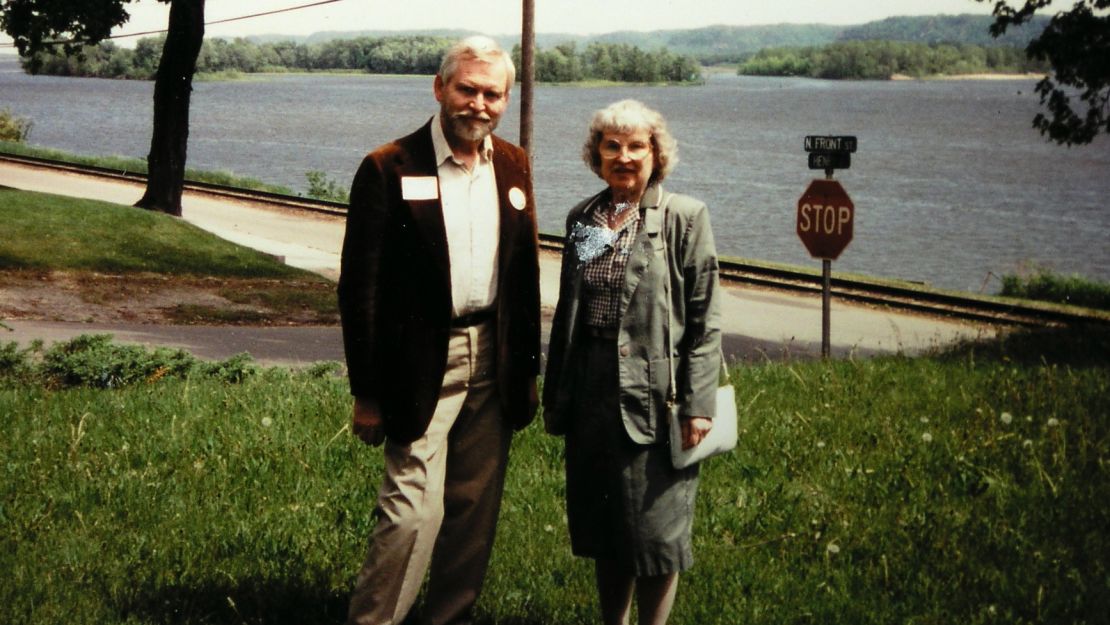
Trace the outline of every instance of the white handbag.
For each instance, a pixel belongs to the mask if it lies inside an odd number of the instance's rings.
[[[670,447],[672,463],[677,470],[700,462],[706,458],[728,452],[735,448],[738,436],[737,429],[737,411],[735,401],[735,391],[730,383],[718,387],[716,394],[717,414],[712,421],[713,425],[708,434],[696,445],[688,449],[682,449],[682,433],[677,404],[668,402],[668,414],[670,437]]]
[[[735,401],[735,391],[729,379],[722,352],[720,356],[724,383],[719,386],[716,392],[716,414],[712,421],[713,425],[708,434],[696,445],[684,450],[679,406],[677,400],[674,361],[674,351],[669,270],[665,286],[665,296],[667,304],[667,321],[668,359],[670,382],[667,399],[667,417],[669,425],[669,441],[672,464],[677,469],[685,468],[712,456],[728,452],[735,448],[738,436],[737,425],[737,409]],[[662,233],[665,259],[668,253],[666,229],[667,219],[666,209],[673,194],[669,194],[663,199],[661,206],[663,214],[664,232]]]

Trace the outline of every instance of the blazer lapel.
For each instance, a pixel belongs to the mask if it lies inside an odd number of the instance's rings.
[[[526,207],[527,196],[524,191],[526,186],[524,181],[520,179],[520,170],[508,157],[499,144],[500,140],[494,136],[492,162],[494,169],[499,207],[499,244],[498,248],[499,280],[509,273],[504,270],[513,255],[516,239],[516,232],[520,218]]]
[[[581,325],[578,320],[579,312],[582,301],[582,284],[586,263],[576,262],[571,288],[571,295],[567,318],[570,320],[565,345],[569,346],[574,344],[577,340],[578,329]],[[580,209],[574,214],[567,217],[574,222],[580,222],[585,214],[593,210],[596,205],[607,197],[607,189],[582,204]],[[569,253],[576,256],[576,250],[570,250],[564,249],[564,254]],[[566,240],[563,245],[571,245],[570,241]],[[564,297],[560,293],[560,298]]]
[[[640,280],[658,251],[662,250],[662,242],[660,235],[663,219],[659,206],[659,201],[662,196],[662,188],[659,184],[648,187],[641,200],[641,206],[644,211],[642,225],[633,244],[632,251],[627,264],[620,304],[622,320],[624,318],[631,300]]]
[[[450,267],[443,213],[438,184],[438,165],[435,161],[435,154],[431,138],[431,120],[427,124],[411,136],[412,140],[403,152],[407,157],[398,166],[398,174],[402,179],[402,185],[404,177],[430,177],[435,179],[436,194],[434,199],[402,199],[403,204],[408,206],[414,222],[427,244],[427,248],[434,262],[441,270],[450,293]]]

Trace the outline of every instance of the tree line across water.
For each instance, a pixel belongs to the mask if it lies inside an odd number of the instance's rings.
[[[377,74],[408,74],[429,75],[437,72],[444,52],[454,42],[453,38],[414,35],[398,37],[364,37],[313,44],[303,44],[290,41],[256,43],[246,39],[205,39],[197,61],[197,71],[203,74],[302,71],[360,71]],[[564,43],[547,50],[537,50],[535,56],[536,80],[543,82],[575,82],[588,80],[634,82],[695,82],[701,80],[701,66],[693,56],[672,53],[665,48],[648,51],[629,44],[591,43],[580,51],[575,43]],[[153,80],[160,58],[165,38],[145,38],[138,41],[134,49],[123,48],[111,42],[85,47],[79,56],[68,57],[60,51],[39,54],[37,59],[42,61],[40,73],[52,75]],[[514,62],[520,64],[520,49],[517,45],[513,51]],[[32,59],[24,59],[24,69],[31,67]]]
[[[801,76],[830,79],[888,79],[898,74],[915,77],[988,73],[1042,73],[1049,70],[1047,62],[1030,60],[1022,48],[965,44],[930,44],[890,41],[845,41],[826,45],[766,48],[738,65],[738,73],[745,75]],[[443,54],[454,40],[448,37],[415,35],[392,37],[363,37],[312,44],[283,41],[258,43],[245,39],[206,39],[197,61],[197,71],[203,74],[309,71],[359,71],[377,74],[435,74]],[[701,65],[693,55],[673,53],[666,48],[647,50],[628,43],[591,42],[583,46],[571,41],[535,52],[536,80],[557,83],[591,81],[699,83],[702,79]],[[79,56],[68,57],[59,51],[40,54],[41,74],[150,80],[157,70],[163,44],[162,38],[143,38],[131,50],[109,42],[84,48]],[[520,48],[514,45],[513,56],[519,67]],[[32,59],[24,59],[25,69]]]
[[[962,44],[929,44],[888,41],[852,41],[812,47],[782,47],[762,50],[738,66],[738,73],[744,75],[781,76],[799,76],[829,79],[889,79],[897,74],[915,77],[993,73],[1044,73],[1050,69],[1047,62],[1028,59],[1024,50],[1015,47]]]

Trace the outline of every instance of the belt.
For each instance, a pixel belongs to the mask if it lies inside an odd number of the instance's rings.
[[[616,340],[619,336],[619,328],[605,328],[587,325],[585,328],[587,334],[592,337],[595,338],[611,340]]]
[[[451,327],[456,328],[463,328],[477,326],[494,320],[496,316],[495,310],[491,308],[469,313],[456,317],[451,320]]]

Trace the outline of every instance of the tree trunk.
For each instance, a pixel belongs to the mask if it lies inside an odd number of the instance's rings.
[[[168,31],[155,80],[153,128],[148,164],[148,179],[146,192],[135,206],[180,216],[188,140],[191,86],[204,34],[204,0],[171,0]]]

